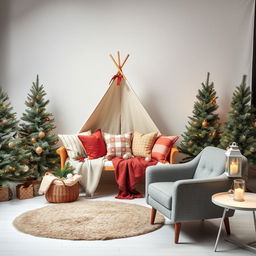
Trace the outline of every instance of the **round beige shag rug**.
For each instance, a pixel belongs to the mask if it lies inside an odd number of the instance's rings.
[[[17,217],[13,223],[16,228],[22,232],[41,237],[54,238],[72,240],[103,240],[135,236],[151,232],[161,227],[164,223],[164,217],[158,213],[156,216],[155,224],[151,226],[150,221],[151,209],[140,205],[127,203],[100,201],[91,202],[83,201],[77,201],[77,202],[52,205],[26,212]]]

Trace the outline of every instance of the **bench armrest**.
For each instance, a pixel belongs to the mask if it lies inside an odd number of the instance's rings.
[[[65,164],[65,162],[68,156],[67,153],[66,148],[63,146],[59,147],[56,151],[56,152],[60,157],[61,169],[63,169]]]
[[[173,147],[172,148],[170,154],[170,162],[169,160],[170,164],[174,164],[174,158],[177,153],[179,153],[179,150],[177,148]]]

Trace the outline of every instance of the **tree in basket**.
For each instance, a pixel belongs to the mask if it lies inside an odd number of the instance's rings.
[[[219,116],[215,113],[219,106],[216,103],[217,98],[216,93],[213,82],[209,82],[210,73],[207,73],[207,78],[205,83],[202,83],[202,89],[198,90],[197,101],[194,103],[193,116],[189,117],[188,125],[186,125],[186,130],[182,136],[183,139],[179,147],[180,152],[184,153],[188,156],[183,159],[184,162],[190,160],[199,154],[204,147],[209,146],[217,146],[219,143]]]
[[[233,94],[231,104],[231,109],[228,115],[228,118],[223,127],[221,134],[220,147],[224,149],[228,147],[230,143],[235,142],[237,143],[242,154],[247,157],[249,162],[256,165],[256,122],[255,109],[250,105],[251,97],[251,92],[250,88],[246,84],[246,75],[244,75],[241,82],[240,86],[237,86]]]
[[[43,85],[39,85],[39,77],[37,76],[36,82],[33,84],[29,94],[25,103],[27,107],[21,119],[24,121],[20,126],[20,133],[23,140],[23,147],[29,150],[31,154],[29,161],[30,168],[31,168],[35,171],[37,178],[39,178],[44,175],[45,172],[53,169],[58,163],[58,157],[56,153],[58,138],[53,132],[55,127],[54,123],[54,119],[51,113],[47,112],[46,107],[50,101],[44,99],[46,95],[44,90]]]
[[[12,108],[7,94],[0,88],[0,150],[0,185],[4,185],[8,180],[16,181],[20,181],[28,179],[33,177],[33,171],[29,170],[28,166],[24,164],[24,159],[29,157],[29,152],[21,147],[21,138],[17,135],[18,127],[18,122],[16,118],[16,113],[14,113]]]

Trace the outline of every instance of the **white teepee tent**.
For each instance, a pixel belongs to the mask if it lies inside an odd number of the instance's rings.
[[[99,103],[94,111],[84,125],[80,131],[81,132],[89,130],[96,131],[94,130],[100,129],[104,132],[107,132],[113,134],[120,134],[136,130],[142,133],[147,133],[155,131],[159,132],[159,130],[139,100],[135,93],[129,85],[124,75],[123,76],[122,68],[129,56],[128,54],[121,65],[120,62],[120,55],[118,51],[118,61],[116,62],[111,54],[110,56],[117,67],[118,68],[118,72],[116,76],[114,76],[109,87],[107,91]]]

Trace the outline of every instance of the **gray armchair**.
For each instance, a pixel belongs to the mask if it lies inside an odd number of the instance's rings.
[[[232,184],[232,179],[230,179],[224,174],[226,157],[224,150],[213,147],[206,147],[200,154],[191,161],[186,163],[169,165],[155,166],[148,167],[146,171],[146,200],[148,204],[152,206],[151,224],[154,224],[155,215],[157,210],[172,221],[175,226],[175,235],[174,240],[178,244],[181,225],[182,222],[215,218],[221,218],[223,213],[223,209],[215,205],[211,201],[211,196],[216,193],[221,192],[228,191]],[[224,223],[228,234],[230,234],[229,221],[228,217],[233,216],[234,211],[230,210],[227,214]],[[245,157],[243,160],[243,172],[246,176],[247,170],[247,161]]]

